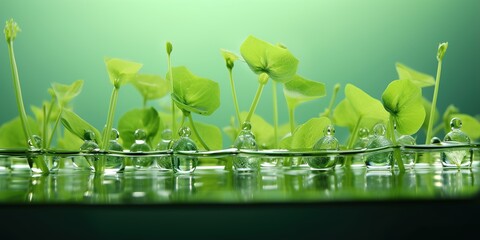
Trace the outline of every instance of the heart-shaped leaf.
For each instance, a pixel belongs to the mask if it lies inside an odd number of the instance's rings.
[[[146,141],[151,144],[152,140],[158,132],[161,121],[158,112],[152,107],[147,108],[139,109],[133,109],[127,112],[119,119],[118,128],[122,142],[123,148],[129,149],[135,141],[134,133],[137,129],[141,129],[145,131],[147,135]]]
[[[306,79],[299,75],[295,75],[291,80],[285,83],[283,88],[285,97],[288,105],[292,108],[294,108],[298,105],[302,103],[316,99],[322,97],[326,95],[325,84],[318,82]]]
[[[282,46],[270,44],[253,36],[249,36],[242,44],[240,48],[241,55],[253,72],[257,74],[266,73],[275,81],[282,82],[286,82],[292,79],[297,70],[298,60],[291,54],[289,50]]]
[[[54,83],[52,85],[52,89],[54,94],[57,99],[60,106],[63,107],[67,105],[71,100],[77,96],[78,96],[82,89],[84,81],[82,80],[78,80],[69,85]]]
[[[385,108],[393,117],[396,123],[396,129],[400,134],[411,135],[417,132],[423,124],[426,115],[422,100],[422,95],[421,88],[407,79],[397,80],[391,82],[387,87],[382,96],[383,104]]]
[[[321,117],[317,118],[312,118],[303,124],[299,125],[295,130],[292,136],[291,143],[291,149],[299,149],[297,150],[306,149],[312,149],[315,144],[320,138],[324,136],[323,132],[325,127],[331,124],[330,119],[326,117]]]
[[[171,68],[174,81],[173,85],[174,89],[172,97],[178,108],[188,112],[192,112],[203,115],[211,115],[220,105],[220,91],[218,83],[209,79],[199,77],[193,74],[184,66]],[[170,81],[170,74],[167,73],[167,81]]]
[[[143,65],[140,63],[125,60],[117,58],[105,58],[105,62],[111,83],[117,88],[118,88],[132,80],[137,73],[142,67]]]
[[[88,130],[92,131],[95,135],[95,140],[98,145],[101,145],[101,136],[100,132],[86,121],[82,119],[82,118],[72,111],[67,109],[64,109],[62,114],[61,121],[64,127],[69,131],[81,139],[84,140],[84,133],[87,129]]]
[[[396,63],[396,68],[398,75],[399,79],[407,79],[411,80],[414,84],[420,87],[424,87],[433,86],[435,83],[434,77],[430,75],[417,71],[401,63]]]
[[[134,77],[133,82],[131,82],[140,93],[145,100],[152,100],[161,98],[165,96],[169,91],[169,85],[165,79],[160,76],[156,75],[146,74],[139,74]]]

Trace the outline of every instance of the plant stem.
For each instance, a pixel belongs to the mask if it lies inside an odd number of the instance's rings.
[[[103,133],[101,146],[100,150],[106,150],[108,146],[110,137],[111,130],[113,123],[115,110],[118,96],[119,88],[115,87],[114,86],[110,100],[108,116],[107,117],[107,121]]]
[[[353,146],[355,143],[358,133],[358,132],[362,118],[362,116],[360,116],[354,128],[352,134],[351,132],[349,140],[347,144],[347,149],[349,150],[353,148]],[[345,161],[345,166],[349,167],[351,164],[351,156],[346,156]]]
[[[191,114],[188,114],[188,117],[193,130],[198,139],[203,147],[208,151],[210,150],[210,149],[199,134],[196,128],[192,117]]]
[[[274,146],[277,150],[278,148],[278,112],[277,93],[277,83],[273,81],[272,83],[272,87],[273,93],[272,92],[273,100],[273,113],[274,131]]]
[[[146,108],[147,106],[147,99],[145,98],[143,98],[143,108]]]
[[[46,104],[43,104],[42,110],[43,118],[42,129],[43,127],[42,136],[42,149],[46,149],[47,142],[47,138],[48,116],[46,108]]]
[[[293,136],[293,133],[295,129],[295,125],[294,112],[295,108],[290,106],[291,105],[287,104],[289,115],[289,119],[291,135]]]
[[[434,117],[436,106],[438,94],[438,91],[440,80],[442,65],[442,61],[440,58],[438,61],[436,78],[435,83],[433,98],[431,107],[430,116],[428,124],[427,129],[425,144],[430,144],[430,141],[432,137],[432,130],[434,121]]]
[[[332,96],[330,100],[329,105],[323,116],[328,117],[330,119],[331,119],[331,115],[332,111],[331,110],[335,101],[337,95],[340,88],[340,85],[338,84],[337,83],[334,87]]]
[[[176,129],[176,121],[175,104],[173,99],[174,87],[174,82],[171,64],[171,60],[170,53],[168,53],[167,56],[167,62],[170,80],[171,82],[171,108],[172,124],[171,122],[172,132],[176,133],[174,132],[178,131]]]
[[[259,84],[259,86],[258,88],[255,96],[247,116],[245,120],[245,122],[249,122],[253,114],[254,113],[258,103],[264,87],[266,85],[264,84]]]
[[[32,136],[28,123],[27,115],[25,110],[23,100],[19,78],[17,66],[14,53],[13,45],[13,41],[7,41],[9,53],[11,69],[13,82],[15,91],[17,106],[19,112],[20,118],[22,125],[24,134],[27,142],[27,146],[29,145],[29,141],[32,137]],[[32,140],[31,143],[32,144],[36,147],[37,147],[35,141]]]
[[[228,68],[230,81],[232,92],[233,100],[236,113],[237,119],[239,126],[239,130],[241,130],[242,123],[240,115],[239,107],[237,98],[236,93],[233,76],[232,69],[233,68]]]
[[[47,149],[49,149],[51,145],[52,140],[57,128],[63,111],[63,107],[61,107],[60,110],[60,112],[57,117],[54,124],[52,131],[49,136],[47,145],[44,147]]]
[[[394,161],[396,161],[399,169],[401,173],[405,172],[405,166],[404,166],[400,150],[397,146],[397,143],[394,132],[394,119],[392,115],[390,115],[389,120],[389,124],[388,129],[390,138],[395,148],[393,153],[394,155]]]

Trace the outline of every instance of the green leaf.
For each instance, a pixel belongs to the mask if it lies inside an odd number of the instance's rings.
[[[117,88],[127,83],[132,80],[137,73],[142,67],[143,65],[139,63],[125,60],[116,58],[105,58],[105,62],[111,83]]]
[[[208,147],[212,150],[218,150],[223,148],[222,134],[220,129],[217,126],[200,122],[196,121],[194,121],[194,123],[199,135],[202,137]],[[190,137],[192,138],[192,139],[196,144],[199,149],[204,150],[205,150],[195,134],[193,133],[193,129],[189,121],[188,123],[184,124],[192,129],[192,133]]]
[[[84,81],[82,80],[78,80],[69,85],[54,83],[52,85],[52,89],[54,94],[57,99],[60,106],[62,107],[67,105],[71,100],[77,96],[78,96],[82,89]]]
[[[75,135],[69,131],[64,131],[64,136],[58,139],[57,149],[74,151],[79,150],[83,143],[82,139],[79,138]]]
[[[220,91],[218,83],[209,79],[199,77],[194,75],[184,66],[171,68],[174,81],[174,91],[172,96],[178,108],[188,112],[192,112],[203,115],[211,115],[220,105]],[[170,74],[167,74],[167,81],[170,81]]]
[[[330,118],[324,117],[320,117],[318,118],[312,118],[303,124],[299,125],[295,130],[292,136],[291,143],[291,149],[312,149],[315,144],[320,138],[324,136],[323,130],[327,126],[331,124]]]
[[[398,75],[399,79],[407,79],[411,80],[414,84],[420,87],[425,87],[432,86],[435,84],[435,80],[433,76],[417,71],[401,63],[396,63],[396,68]]]
[[[88,130],[92,131],[95,135],[95,140],[98,145],[101,145],[101,135],[99,131],[94,127],[84,120],[79,116],[71,110],[65,109],[62,114],[61,121],[64,127],[79,138],[83,140],[84,140],[84,133],[87,129]]]
[[[430,115],[432,104],[429,100],[423,97],[422,99],[423,107],[424,105],[426,115],[425,118],[424,122],[422,126],[422,129],[426,129],[424,130],[427,131]],[[437,109],[435,109],[434,114],[433,124],[435,125],[439,118],[439,113]]]
[[[453,118],[459,118],[462,122],[462,126],[461,131],[462,131],[470,137],[471,141],[475,141],[480,138],[480,121],[478,121],[475,117],[465,114],[457,113],[459,114],[451,114],[450,117]]]
[[[325,84],[318,82],[306,79],[298,75],[295,75],[292,80],[285,83],[283,88],[287,103],[291,108],[295,108],[299,104],[309,101],[322,97],[326,95]]]
[[[23,135],[23,130],[21,121],[19,117],[17,117],[5,123],[0,126],[0,148],[8,149],[9,148],[28,148],[26,139],[24,133]],[[40,136],[40,133],[37,124],[33,118],[29,116],[27,116],[29,126],[31,127],[32,133]]]
[[[399,133],[407,135],[411,135],[417,132],[423,124],[426,115],[422,100],[422,95],[421,88],[414,84],[409,79],[404,79],[402,80],[396,80],[391,82],[387,87],[382,96],[383,105],[388,112],[393,116],[396,123],[396,128]]]
[[[371,129],[377,122],[387,122],[389,115],[380,101],[372,97],[359,88],[351,84],[347,84],[345,88],[345,98],[336,107],[333,114],[333,121],[336,125],[341,126],[348,127],[351,133],[360,119],[360,127],[364,127]]]
[[[135,141],[134,133],[137,129],[141,129],[145,131],[147,135],[147,143],[152,144],[152,140],[157,134],[161,124],[161,121],[158,112],[152,107],[147,108],[139,109],[133,109],[125,113],[119,120],[118,125],[118,129],[123,146],[125,149],[129,149]]]
[[[251,125],[252,127],[252,131],[256,139],[257,145],[260,149],[268,149],[273,147],[274,143],[274,130],[273,126],[266,121],[260,116],[255,114],[253,114],[250,120]],[[245,119],[248,114],[247,112],[241,112],[240,115],[242,119]]]
[[[268,43],[253,36],[249,36],[241,45],[240,50],[242,56],[252,71],[257,74],[266,73],[275,81],[282,82],[286,82],[292,79],[296,72],[299,61],[291,54],[289,50],[284,47]]]
[[[135,87],[140,93],[145,100],[152,100],[161,98],[165,96],[169,91],[169,85],[165,79],[160,76],[156,75],[143,74],[139,74],[133,79],[132,83]]]

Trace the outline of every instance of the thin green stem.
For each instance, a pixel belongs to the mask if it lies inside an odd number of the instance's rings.
[[[334,87],[333,93],[329,103],[329,105],[323,116],[328,117],[329,119],[333,118],[331,116],[332,112],[331,109],[332,109],[336,98],[339,90],[340,89],[340,85],[338,84],[337,83]]]
[[[143,98],[143,108],[146,108],[147,106],[147,98]]]
[[[189,114],[188,117],[192,128],[194,132],[201,144],[205,149],[205,150],[209,151],[210,149],[204,141],[198,132],[196,128],[191,114]]]
[[[171,60],[170,53],[168,53],[167,56],[167,62],[169,74],[171,85],[171,109],[172,123],[171,121],[172,132],[176,132],[176,117],[175,104],[173,98],[174,86],[174,82],[171,64]]]
[[[265,84],[259,84],[257,91],[251,106],[247,116],[245,120],[245,122],[249,122],[253,114],[254,113],[257,106]]]
[[[236,93],[234,81],[233,77],[232,68],[228,68],[229,72],[229,75],[232,92],[233,100],[236,113],[237,119],[239,126],[239,130],[241,129],[242,123],[240,115],[239,107]]]
[[[389,120],[389,124],[388,128],[390,139],[392,142],[395,148],[393,153],[394,155],[394,161],[396,161],[399,169],[401,173],[405,172],[405,167],[402,158],[400,150],[397,146],[397,143],[394,132],[394,119],[392,115],[390,115]]]
[[[440,80],[442,65],[442,60],[438,60],[437,71],[434,92],[433,97],[430,114],[429,116],[431,116],[428,123],[426,137],[425,144],[430,144],[430,141],[432,137],[432,130],[434,122],[434,117],[436,106],[438,94],[438,92]]]
[[[362,120],[362,116],[361,115],[357,121],[352,133],[351,132],[349,140],[347,144],[347,148],[348,150],[353,149],[353,145],[355,144],[356,139],[358,135],[358,131]],[[345,166],[349,167],[351,165],[351,161],[352,157],[350,156],[346,156],[345,161]]]
[[[111,130],[113,123],[115,110],[118,96],[119,88],[114,87],[112,93],[110,100],[109,109],[109,111],[107,117],[107,121],[105,125],[105,129],[103,131],[102,141],[101,146],[101,150],[106,150],[108,146]]]
[[[48,116],[46,108],[46,104],[43,104],[42,110],[43,118],[42,129],[43,127],[42,136],[42,149],[46,149],[47,143],[48,120]]]
[[[295,118],[294,114],[295,108],[290,106],[288,103],[287,108],[288,106],[289,118],[290,130],[292,137],[293,135],[293,133],[295,129],[295,121],[294,116]]]
[[[61,107],[60,110],[60,112],[57,117],[55,121],[53,126],[52,131],[49,136],[47,145],[44,147],[47,149],[49,149],[51,145],[52,140],[57,128],[60,121],[61,116],[63,111],[63,107]]]
[[[24,106],[21,88],[19,78],[18,72],[13,46],[13,41],[7,41],[9,53],[11,70],[12,74],[13,83],[15,91],[17,106],[19,112],[20,118],[22,125],[24,134],[27,142],[27,147],[30,139],[32,138],[31,130],[30,129],[28,123],[27,115]],[[30,141],[35,147],[37,147],[35,141],[31,140],[33,141]]]
[[[273,81],[272,84],[272,88],[273,94],[272,92],[273,100],[273,113],[274,131],[274,146],[277,150],[278,148],[278,112],[277,93],[277,83]]]

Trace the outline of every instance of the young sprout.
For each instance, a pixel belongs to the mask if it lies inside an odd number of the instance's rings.
[[[234,62],[239,59],[239,57],[233,53],[222,49],[221,52],[222,55],[225,60],[227,69],[228,69],[230,82],[231,87],[232,91],[233,103],[234,103],[235,111],[239,127],[239,131],[241,129],[242,121],[241,122],[239,107],[236,93],[234,81],[233,77],[233,73],[232,73],[234,65]]]
[[[441,72],[442,68],[442,64],[444,56],[448,47],[448,42],[447,42],[439,44],[437,52],[437,71],[433,97],[431,110],[430,112],[430,116],[432,116],[436,113],[434,113],[436,106],[438,95],[438,88],[439,88]],[[432,117],[429,120],[426,137],[425,144],[429,144],[432,137],[432,132],[434,120]]]
[[[18,32],[21,31],[17,23],[12,19],[6,21],[6,24],[4,30],[5,37],[8,47],[12,77],[15,93],[16,98],[17,106],[19,113],[27,146],[37,149],[41,147],[37,145],[37,141],[33,141],[33,137],[31,129],[28,122],[27,116],[24,105],[23,100],[19,77],[14,51],[13,43],[17,36]],[[46,164],[43,160],[43,158],[36,158],[35,162],[42,173],[49,173],[49,170]]]

